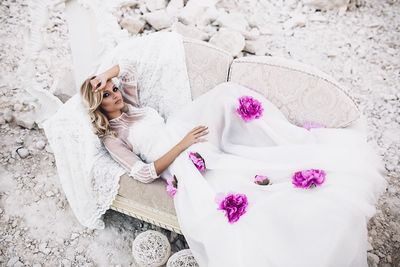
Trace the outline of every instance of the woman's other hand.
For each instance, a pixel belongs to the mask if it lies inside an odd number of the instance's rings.
[[[184,150],[191,146],[193,144],[201,141],[205,141],[205,139],[203,138],[199,138],[201,137],[207,134],[208,134],[208,127],[204,126],[198,126],[194,128],[179,142],[179,144],[177,145],[181,146],[182,150]]]

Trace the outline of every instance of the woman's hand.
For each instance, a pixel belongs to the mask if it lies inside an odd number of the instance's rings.
[[[120,70],[119,65],[116,65],[111,68],[100,74],[95,76],[90,82],[92,86],[94,92],[100,91],[104,89],[108,80],[118,76]]]
[[[205,141],[205,139],[200,137],[205,135],[208,134],[208,127],[204,126],[198,126],[194,128],[179,142],[179,144],[178,145],[184,150],[191,146],[193,144],[201,141]]]
[[[94,77],[94,78],[90,80],[91,86],[92,84],[93,92],[95,92],[100,91],[104,89],[106,85],[108,79],[109,78],[105,76],[107,75],[101,74]]]

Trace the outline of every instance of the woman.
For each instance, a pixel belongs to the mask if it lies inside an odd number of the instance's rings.
[[[290,123],[276,107],[261,95],[245,87],[229,82],[220,84],[171,115],[165,122],[155,109],[139,106],[135,68],[122,62],[105,72],[85,81],[81,89],[82,97],[86,100],[96,133],[100,136],[112,157],[125,167],[132,177],[147,183],[159,177],[176,180],[177,186],[174,203],[180,227],[194,255],[200,266],[367,266],[367,221],[375,212],[374,204],[387,184],[380,172],[382,162],[358,132],[350,129],[337,129],[319,128],[308,130]],[[110,80],[118,75],[122,83],[121,90]]]

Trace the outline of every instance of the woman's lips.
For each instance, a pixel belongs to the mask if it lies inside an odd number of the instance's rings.
[[[120,99],[116,101],[115,104],[119,104],[122,100],[123,99]]]

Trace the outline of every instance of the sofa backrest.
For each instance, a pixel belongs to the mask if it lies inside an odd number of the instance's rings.
[[[277,57],[257,56],[249,56],[235,59],[231,65],[228,80],[242,85],[261,93],[270,101],[280,109],[289,121],[299,126],[307,122],[315,122],[332,128],[347,127],[359,118],[361,114],[355,102],[348,92],[348,90],[339,84],[330,76],[308,65],[295,61]]]
[[[184,37],[183,41],[184,45],[187,69],[193,99],[211,89],[215,86],[223,82],[227,81],[228,74],[230,65],[234,58],[226,51],[206,42]]]

